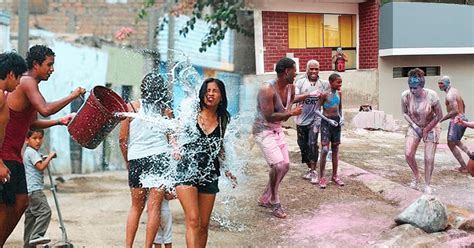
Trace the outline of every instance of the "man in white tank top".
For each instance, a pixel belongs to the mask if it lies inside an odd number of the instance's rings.
[[[281,206],[278,192],[279,186],[283,178],[289,170],[289,160],[288,147],[285,140],[285,136],[282,129],[281,122],[287,120],[292,116],[296,116],[301,114],[302,109],[301,105],[291,110],[291,106],[294,101],[299,99],[295,99],[295,94],[293,82],[296,75],[296,66],[294,61],[289,58],[282,58],[276,65],[277,79],[272,82],[267,82],[263,83],[258,92],[257,107],[257,114],[254,125],[254,134],[256,142],[261,149],[266,160],[270,167],[269,177],[269,181],[265,190],[259,201],[259,205],[265,207],[271,207],[273,210],[273,216],[280,218],[285,218],[286,214]]]

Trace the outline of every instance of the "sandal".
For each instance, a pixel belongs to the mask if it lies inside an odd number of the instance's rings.
[[[282,219],[287,217],[287,215],[284,211],[283,208],[282,208],[280,203],[276,204],[274,204],[273,207],[272,213],[275,217],[280,218]]]
[[[269,202],[266,203],[259,200],[258,201],[258,206],[266,208],[272,208],[272,204]]]
[[[337,176],[333,176],[331,179],[331,181],[335,183],[336,185],[341,186],[341,187],[345,185],[343,181]]]
[[[319,180],[319,186],[321,189],[325,189],[327,185],[327,181],[325,177],[321,177]]]

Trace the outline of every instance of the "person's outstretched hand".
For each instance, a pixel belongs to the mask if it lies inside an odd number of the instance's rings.
[[[85,94],[86,90],[84,88],[80,87],[76,88],[72,93],[72,95],[76,98],[80,96]]]
[[[58,120],[59,124],[62,125],[68,125],[71,120],[76,116],[76,113],[74,112],[69,114],[68,114]]]

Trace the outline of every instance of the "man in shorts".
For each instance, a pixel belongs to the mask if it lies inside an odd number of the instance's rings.
[[[297,142],[301,151],[302,163],[306,163],[308,170],[302,178],[309,180],[314,184],[318,184],[318,177],[315,171],[318,160],[319,150],[318,143],[318,136],[321,123],[320,111],[321,107],[320,100],[320,95],[330,90],[328,81],[320,79],[319,74],[319,62],[315,60],[309,60],[307,63],[306,72],[305,76],[296,81],[295,88],[295,92],[296,96],[305,96],[305,98],[302,102],[302,114],[296,117],[295,120],[297,127]],[[309,94],[313,94],[310,97]]]
[[[0,148],[3,143],[5,135],[5,129],[10,117],[5,95],[2,93],[7,92],[12,92],[16,88],[19,83],[21,75],[27,70],[26,64],[24,60],[21,56],[16,53],[9,52],[7,53],[1,53],[0,56],[0,122]],[[0,157],[0,194],[4,193],[3,192],[3,184],[10,180],[10,171],[5,165],[2,159]]]
[[[8,93],[6,104],[9,110],[10,119],[6,127],[4,142],[0,150],[0,155],[6,165],[11,173],[10,181],[3,185],[3,193],[0,198],[0,241],[0,247],[2,247],[22,216],[28,204],[28,198],[24,165],[22,159],[21,152],[27,133],[28,129],[42,129],[57,125],[67,125],[74,115],[70,114],[62,118],[53,120],[37,120],[37,112],[46,117],[56,113],[78,97],[85,93],[85,89],[79,87],[66,97],[53,102],[46,102],[39,89],[39,83],[44,80],[47,80],[54,70],[54,53],[50,48],[40,45],[36,45],[29,49],[26,59],[28,70],[21,78],[18,86],[12,93]]]
[[[263,194],[259,200],[259,205],[265,207],[271,207],[273,215],[279,218],[285,218],[287,215],[281,206],[280,200],[278,195],[279,185],[289,169],[289,156],[288,149],[282,127],[282,121],[287,121],[290,117],[300,115],[302,110],[301,105],[292,110],[291,108],[295,95],[295,91],[293,83],[296,75],[296,64],[291,58],[282,58],[276,65],[277,79],[270,82],[263,83],[258,92],[257,107],[257,115],[254,123],[253,130],[256,142],[262,151],[265,158],[270,167],[269,177],[269,181]]]
[[[416,151],[421,140],[425,143],[424,150],[425,187],[424,191],[428,194],[432,194],[431,179],[434,167],[434,159],[437,145],[439,141],[440,131],[439,122],[443,117],[438,95],[432,90],[424,88],[425,82],[424,73],[420,68],[416,68],[409,71],[408,76],[408,83],[409,89],[403,92],[401,98],[401,106],[403,115],[409,126],[406,136],[405,151],[406,160],[413,173],[414,178],[410,184],[411,187],[417,189],[421,179],[415,157]]]
[[[450,79],[448,76],[444,76],[438,80],[438,86],[440,90],[446,92],[446,98],[445,102],[447,110],[447,114],[442,118],[440,122],[450,119],[449,124],[447,139],[447,144],[455,158],[459,162],[460,166],[457,170],[462,173],[468,173],[467,166],[459,150],[460,149],[470,157],[473,155],[466,145],[463,144],[461,140],[467,127],[457,124],[455,121],[455,117],[458,116],[466,122],[468,119],[464,116],[465,112],[465,105],[462,97],[459,91],[451,85]]]

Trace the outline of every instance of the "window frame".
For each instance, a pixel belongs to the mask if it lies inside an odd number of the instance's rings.
[[[332,48],[333,50],[339,47],[349,50],[357,50],[357,40],[358,36],[357,31],[357,14],[346,14],[324,13],[310,13],[292,12],[288,12],[288,21],[287,25],[288,31],[287,30],[288,44],[288,48],[291,49],[326,48]],[[339,46],[325,46],[325,35],[324,16],[327,15],[338,16],[338,26]],[[317,16],[321,16],[322,24],[320,43],[323,45],[317,46],[308,45],[307,18],[309,16]],[[341,31],[339,21],[340,16],[351,16],[351,24],[353,25],[351,28],[351,34],[352,46],[348,46],[342,47],[341,40],[342,42]],[[300,16],[304,16],[305,21],[304,26],[304,41],[305,45],[303,46],[300,44],[295,46],[294,43],[301,43],[301,41],[296,41],[291,38],[294,33],[295,28],[291,26],[292,24],[290,20],[291,16],[297,17]],[[297,33],[302,32],[299,29]]]

